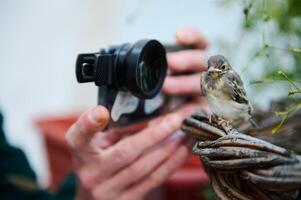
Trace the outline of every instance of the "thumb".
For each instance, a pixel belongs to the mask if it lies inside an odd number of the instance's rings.
[[[107,109],[105,107],[101,106],[97,106],[82,114],[75,123],[71,126],[67,132],[66,137],[67,142],[70,147],[75,150],[79,150],[88,145],[95,134],[96,133],[101,130],[104,129],[107,124],[109,120],[109,113]]]

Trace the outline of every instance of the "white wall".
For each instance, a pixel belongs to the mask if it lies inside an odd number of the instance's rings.
[[[0,108],[5,114],[6,130],[10,141],[24,149],[39,177],[43,184],[47,181],[48,173],[43,144],[40,137],[32,123],[33,119],[42,116],[61,114],[81,110],[96,103],[96,89],[93,84],[77,84],[75,79],[74,66],[76,55],[81,52],[93,52],[99,49],[102,45],[122,42],[133,41],[143,38],[156,38],[162,41],[172,41],[174,32],[178,27],[187,26],[195,26],[204,32],[211,42],[211,46],[215,47],[219,38],[230,41],[236,40],[241,22],[241,10],[238,6],[234,7],[224,8],[217,6],[218,1],[208,0],[169,0],[153,0],[130,0],[126,1],[118,0],[103,1],[88,0],[54,0],[50,1],[32,0],[25,1],[19,0],[0,0]],[[213,47],[210,51],[216,53],[217,49]]]

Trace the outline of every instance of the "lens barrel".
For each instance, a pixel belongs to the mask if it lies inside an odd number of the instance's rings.
[[[98,86],[103,86],[105,85],[112,89],[119,90],[125,90],[129,91],[134,95],[140,98],[147,99],[152,98],[160,92],[166,75],[167,67],[166,53],[163,45],[156,40],[141,40],[133,44],[124,44],[106,49],[102,49],[99,53],[91,54],[82,54],[78,55],[76,66],[76,75],[78,82],[82,83],[85,82],[94,82]]]

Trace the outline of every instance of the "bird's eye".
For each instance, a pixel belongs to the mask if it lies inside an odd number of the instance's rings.
[[[226,66],[223,64],[221,67],[222,70],[225,70]]]

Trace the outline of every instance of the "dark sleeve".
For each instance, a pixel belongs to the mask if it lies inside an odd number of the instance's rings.
[[[16,199],[25,200],[41,200],[39,199],[48,200],[58,200],[62,199],[66,200],[74,198],[75,190],[75,177],[71,175],[67,178],[59,189],[55,192],[50,192],[46,190],[42,189],[37,185],[37,181],[36,176],[31,167],[24,153],[20,149],[13,147],[7,143],[3,129],[3,118],[0,112],[0,173],[1,171],[0,180],[0,200],[12,200]]]

